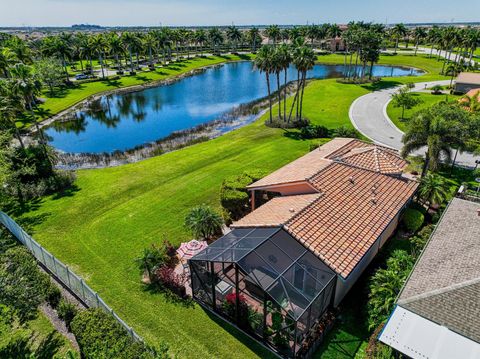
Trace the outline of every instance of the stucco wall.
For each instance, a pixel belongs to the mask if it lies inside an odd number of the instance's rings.
[[[350,275],[344,280],[337,274],[337,279],[334,302],[334,306],[337,307],[348,292],[356,282],[364,271],[366,269],[378,252],[379,250],[394,233],[399,221],[400,215],[399,213],[390,223],[379,238],[378,238],[374,244],[364,256],[358,264]]]

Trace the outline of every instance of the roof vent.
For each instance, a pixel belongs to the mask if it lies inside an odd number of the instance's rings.
[[[295,210],[294,208],[290,208],[289,210],[292,214],[293,212],[294,214]]]
[[[374,204],[378,203],[377,202],[376,198],[374,195],[371,199],[371,203]]]
[[[377,193],[378,185],[376,184],[374,184],[371,189],[372,194],[376,195],[375,194]]]
[[[349,177],[349,182],[353,184],[355,184],[354,177],[352,176]]]

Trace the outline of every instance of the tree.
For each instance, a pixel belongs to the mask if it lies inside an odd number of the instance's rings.
[[[136,262],[142,274],[147,273],[150,282],[153,282],[154,276],[155,271],[170,260],[170,258],[167,253],[164,246],[157,246],[153,244],[149,247],[144,249],[142,256],[136,259]]]
[[[22,102],[23,104],[23,99],[13,87],[14,84],[13,81],[5,81],[0,81],[0,125],[2,129],[10,129],[13,133],[23,149],[25,148],[20,132],[16,124],[17,115],[23,111]]]
[[[418,55],[417,54],[418,48],[420,41],[421,41],[427,37],[427,31],[422,27],[416,27],[414,30],[415,48],[414,56]]]
[[[9,67],[14,65],[18,60],[15,53],[10,49],[7,47],[3,47],[5,48],[0,48],[0,71],[2,71],[5,78],[9,78],[9,70],[8,72]]]
[[[422,178],[418,192],[419,197],[425,202],[428,203],[429,207],[442,204],[448,197],[448,187],[445,179],[438,175],[428,173]]]
[[[227,29],[226,34],[232,46],[231,52],[237,52],[237,49],[238,43],[242,38],[242,34],[238,28],[234,26],[229,26]]]
[[[63,84],[63,71],[61,63],[55,58],[47,58],[45,59],[39,60],[34,63],[34,71],[44,85],[45,84],[49,89],[50,95],[54,95],[54,88],[59,87]]]
[[[317,58],[312,48],[307,46],[301,45],[295,48],[292,56],[292,60],[297,70],[297,74],[300,74],[297,77],[297,92],[295,96],[294,100],[292,104],[292,110],[295,103],[296,99],[296,120],[301,122],[302,118],[303,99],[306,82],[306,76],[308,71],[313,68],[314,65]],[[290,110],[290,115],[292,112]]]
[[[266,37],[268,37],[269,40],[275,47],[280,37],[281,32],[279,26],[277,25],[270,25],[265,29],[265,33]]]
[[[401,107],[402,109],[401,119],[405,119],[404,116],[405,109],[411,109],[417,105],[421,103],[421,100],[413,95],[409,90],[408,87],[401,87],[392,97],[392,102],[394,107]]]
[[[248,30],[247,35],[248,40],[251,46],[251,49],[253,53],[256,53],[258,45],[260,45],[262,41],[262,40],[259,29],[255,27],[252,27],[252,28]]]
[[[73,39],[71,34],[62,33],[61,35],[53,37],[46,37],[43,41],[43,50],[45,54],[51,56],[56,55],[61,59],[64,70],[65,77],[67,82],[69,81],[69,76],[67,66],[67,59],[71,56],[72,50],[71,46]]]
[[[117,68],[118,71],[122,71],[122,62],[120,56],[124,54],[124,49],[121,38],[114,32],[112,32],[108,34],[106,38],[106,42],[108,43],[108,47],[110,51],[110,54],[113,54]]]
[[[222,32],[217,28],[215,27],[216,28],[211,28],[208,33],[208,37],[212,46],[212,50],[213,54],[219,54],[219,48],[222,43],[223,43],[224,39]]]
[[[187,215],[185,219],[185,225],[192,233],[197,239],[203,239],[207,240],[211,239],[216,235],[220,233],[222,228],[223,222],[221,215],[220,215],[210,207],[204,204],[193,208]]]
[[[203,29],[200,29],[195,32],[195,41],[200,47],[200,56],[204,55],[203,54],[203,49],[208,39],[208,37],[206,33]]]
[[[400,23],[401,24],[397,24],[392,28],[391,33],[395,41],[395,48],[394,53],[397,54],[398,44],[400,39],[405,37],[407,33],[407,30],[404,24]]]
[[[406,131],[402,139],[404,145],[401,152],[402,156],[405,157],[416,151],[426,147],[424,165],[422,171],[422,178],[426,175],[427,169],[437,170],[442,159],[443,158],[447,163],[451,161],[452,153],[452,148],[464,147],[467,140],[465,128],[469,122],[467,112],[461,109],[457,106],[442,103],[417,112],[408,122]]]
[[[265,73],[267,88],[269,104],[269,122],[273,124],[272,109],[271,89],[270,84],[270,75],[273,71],[273,67],[274,51],[273,47],[269,45],[263,45],[260,49],[255,59],[255,66],[260,72]]]

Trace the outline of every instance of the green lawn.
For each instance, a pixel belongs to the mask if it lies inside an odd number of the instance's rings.
[[[144,248],[165,238],[176,244],[191,238],[183,226],[183,219],[189,209],[201,203],[207,203],[219,208],[219,188],[224,178],[250,168],[259,168],[272,171],[308,152],[310,142],[298,140],[290,132],[263,126],[265,115],[261,120],[213,140],[133,164],[98,170],[79,171],[75,189],[64,195],[45,198],[27,214],[36,224],[34,237],[56,256],[69,265],[85,279],[122,318],[150,343],[156,344],[164,338],[178,356],[191,358],[224,357],[234,358],[265,357],[267,353],[257,345],[222,322],[215,320],[197,305],[191,306],[173,302],[162,295],[149,293],[142,286],[134,261]],[[349,105],[358,97],[374,89],[412,81],[411,77],[387,80],[375,86],[344,85],[332,80],[312,81],[306,88],[304,115],[314,123],[332,128],[342,125],[351,126],[348,116]],[[341,56],[331,55],[321,60],[338,61]],[[421,81],[440,76],[428,74],[415,80]],[[407,62],[398,56],[392,59],[398,62]],[[433,68],[435,64],[425,63],[425,69]],[[65,106],[59,99],[57,107]],[[53,109],[53,104],[47,101],[46,105]],[[69,101],[74,102],[73,96],[68,95]],[[80,97],[86,90],[76,96]]]
[[[412,95],[422,101],[421,103],[411,109],[406,109],[404,115],[404,119],[401,119],[402,112],[402,108],[394,107],[393,102],[389,102],[387,109],[387,113],[389,117],[392,121],[400,130],[405,131],[406,126],[409,120],[414,113],[423,109],[431,106],[442,101],[445,101],[446,99],[450,100],[460,97],[453,95],[434,95],[430,93],[413,93]]]

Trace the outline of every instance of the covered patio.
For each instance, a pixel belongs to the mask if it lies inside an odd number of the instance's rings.
[[[309,331],[322,316],[332,301],[336,279],[336,274],[317,257],[304,247],[279,226],[274,228],[237,228],[212,244],[189,260],[193,297],[209,309],[214,311],[266,344],[283,356],[294,357],[301,348]]]

